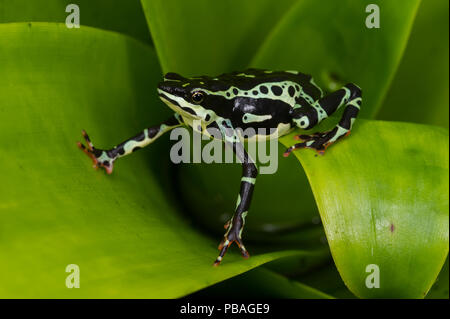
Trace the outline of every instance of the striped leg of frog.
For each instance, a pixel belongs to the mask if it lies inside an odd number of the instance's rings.
[[[332,130],[325,132],[319,132],[308,135],[299,135],[294,138],[303,141],[288,148],[283,156],[287,156],[293,151],[300,148],[311,148],[316,150],[321,154],[325,153],[326,148],[339,139],[350,134],[353,123],[359,112],[362,100],[362,93],[359,87],[350,82],[340,89],[322,98],[311,105],[303,106],[299,108],[293,109],[293,122],[299,127],[303,129],[310,129],[335,112],[345,104],[346,107],[338,124]]]
[[[175,113],[174,116],[159,125],[145,129],[137,135],[108,150],[99,149],[94,146],[84,129],[82,133],[87,145],[77,142],[78,147],[92,159],[94,164],[93,168],[103,167],[108,174],[112,174],[114,161],[118,158],[128,155],[150,144],[166,132],[183,124],[181,117]]]
[[[245,219],[249,209],[256,179],[258,172],[257,166],[248,154],[228,121],[224,121],[224,123],[217,123],[222,132],[226,145],[232,148],[237,157],[242,164],[243,170],[240,185],[240,189],[236,205],[235,213],[228,223],[224,226],[227,230],[222,241],[218,247],[220,251],[219,255],[215,261],[213,266],[218,266],[229,247],[234,242],[236,242],[244,258],[248,258],[249,254],[244,245],[242,239],[242,234],[245,223]]]

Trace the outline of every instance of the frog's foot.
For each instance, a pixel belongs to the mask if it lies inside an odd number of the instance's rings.
[[[337,140],[335,129],[330,131],[322,132],[317,132],[310,135],[298,135],[293,138],[297,140],[302,140],[303,142],[294,145],[290,147],[284,152],[283,156],[286,157],[293,151],[297,149],[304,148],[308,148],[316,150],[320,155],[324,154],[326,149]],[[351,133],[349,131],[343,136],[347,136]]]
[[[308,141],[313,140],[324,137],[325,136],[331,132],[329,131],[325,131],[327,132],[316,132],[309,135],[295,135],[294,138],[296,140]]]
[[[233,242],[236,242],[240,250],[243,257],[245,258],[249,258],[250,256],[243,243],[240,235],[241,231],[236,227],[232,226],[231,225],[229,229],[226,233],[218,248],[220,251],[219,255],[216,259],[213,265],[218,266],[222,260],[229,247],[230,247]],[[228,222],[227,225],[229,225]]]
[[[86,146],[80,142],[77,142],[78,147],[93,160],[93,168],[98,169],[98,167],[103,167],[109,175],[113,170],[113,166],[114,158],[109,156],[107,151],[95,148],[90,140],[90,139],[86,132],[83,129],[82,134],[86,142]]]

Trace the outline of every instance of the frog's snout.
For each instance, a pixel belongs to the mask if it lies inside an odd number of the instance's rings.
[[[173,83],[167,82],[160,82],[158,85],[158,93],[161,94],[163,93],[176,94],[176,87]]]
[[[165,82],[160,82],[158,85],[158,93],[161,94],[165,93],[170,95],[179,96],[183,96],[186,92],[186,88],[182,86],[180,86],[180,82],[170,81],[163,81]]]
[[[158,85],[158,92],[161,93],[162,93],[161,91],[165,92],[169,92],[170,88],[165,82],[160,82]]]

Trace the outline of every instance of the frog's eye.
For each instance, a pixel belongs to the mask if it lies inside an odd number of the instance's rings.
[[[301,118],[297,120],[298,126],[303,129],[308,127],[309,125],[309,118],[306,116],[302,116]]]
[[[203,101],[204,97],[204,93],[200,91],[197,91],[193,93],[191,97],[192,101],[196,104],[200,104]]]

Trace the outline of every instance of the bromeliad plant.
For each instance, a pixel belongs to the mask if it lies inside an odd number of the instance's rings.
[[[0,188],[0,297],[181,297],[206,288],[202,293],[224,295],[230,287],[244,295],[299,298],[360,297],[424,297],[435,282],[448,253],[448,119],[448,70],[448,44],[448,1],[375,1],[381,9],[380,29],[367,29],[365,7],[374,1],[282,0],[275,7],[272,1],[209,1],[79,1],[82,25],[80,29],[68,29],[63,23],[66,16],[64,0],[46,0],[45,8],[27,2],[0,0],[0,93],[2,182]],[[74,144],[81,128],[88,129],[98,145],[107,145],[153,123],[161,122],[172,113],[158,99],[155,88],[165,72],[174,71],[188,76],[217,74],[251,67],[281,70],[297,69],[314,75],[321,85],[333,90],[339,80],[355,82],[364,89],[364,103],[351,135],[321,156],[307,149],[294,152],[296,158],[280,159],[278,173],[259,178],[249,220],[247,248],[255,252],[247,261],[231,250],[221,268],[210,267],[217,249],[214,233],[231,214],[240,168],[236,165],[170,165],[168,140],[159,139],[150,148],[118,164],[119,168],[112,176],[92,172]],[[79,265],[82,289],[67,289],[64,283],[68,264]],[[440,279],[428,295],[448,298],[448,286]],[[286,148],[293,145],[292,135],[280,139]],[[439,277],[448,279],[448,262]],[[430,31],[430,21],[443,32]],[[438,48],[430,61],[428,48]],[[317,225],[319,213],[323,225]]]

